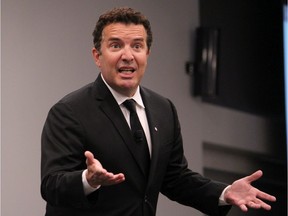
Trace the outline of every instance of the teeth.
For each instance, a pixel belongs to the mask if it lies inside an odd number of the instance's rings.
[[[119,69],[119,72],[134,72],[136,70],[132,69]]]

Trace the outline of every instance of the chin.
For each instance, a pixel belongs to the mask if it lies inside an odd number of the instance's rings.
[[[119,87],[119,91],[123,93],[127,96],[133,96],[137,88],[137,85],[133,84],[135,85],[129,85],[125,84],[127,85],[121,85],[121,87]]]
[[[138,83],[139,82],[133,79],[126,80],[128,79],[124,80],[121,80],[121,82],[119,82],[119,86],[123,86],[121,87],[126,88],[128,89],[137,87]]]

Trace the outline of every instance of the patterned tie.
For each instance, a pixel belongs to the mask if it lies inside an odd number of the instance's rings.
[[[134,100],[132,99],[128,99],[130,100],[126,100],[123,104],[130,112],[130,124],[132,135],[137,146],[137,150],[139,154],[136,154],[140,156],[139,160],[141,161],[141,165],[143,166],[146,176],[148,176],[150,164],[150,156],[147,142],[145,134],[138,117],[136,110],[136,105]]]

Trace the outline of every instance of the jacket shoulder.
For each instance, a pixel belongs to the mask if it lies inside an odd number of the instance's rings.
[[[166,97],[163,96],[150,89],[141,86],[141,90],[140,91],[145,105],[147,103],[151,105],[161,107],[163,108],[163,106],[165,107],[169,107],[174,109],[175,107],[171,100]]]
[[[92,96],[93,83],[90,83],[78,89],[73,91],[66,95],[57,102],[60,103],[69,103],[80,102],[82,100],[89,99],[87,98]]]

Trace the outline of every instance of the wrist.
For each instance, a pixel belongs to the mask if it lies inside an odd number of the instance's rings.
[[[229,184],[222,192],[219,198],[219,205],[229,205],[229,203],[227,201],[226,196],[227,192],[231,186]]]
[[[95,191],[101,187],[101,185],[91,186],[88,181],[87,179],[87,175],[88,171],[87,169],[83,171],[82,174],[82,179],[83,187],[85,195],[88,195]]]

